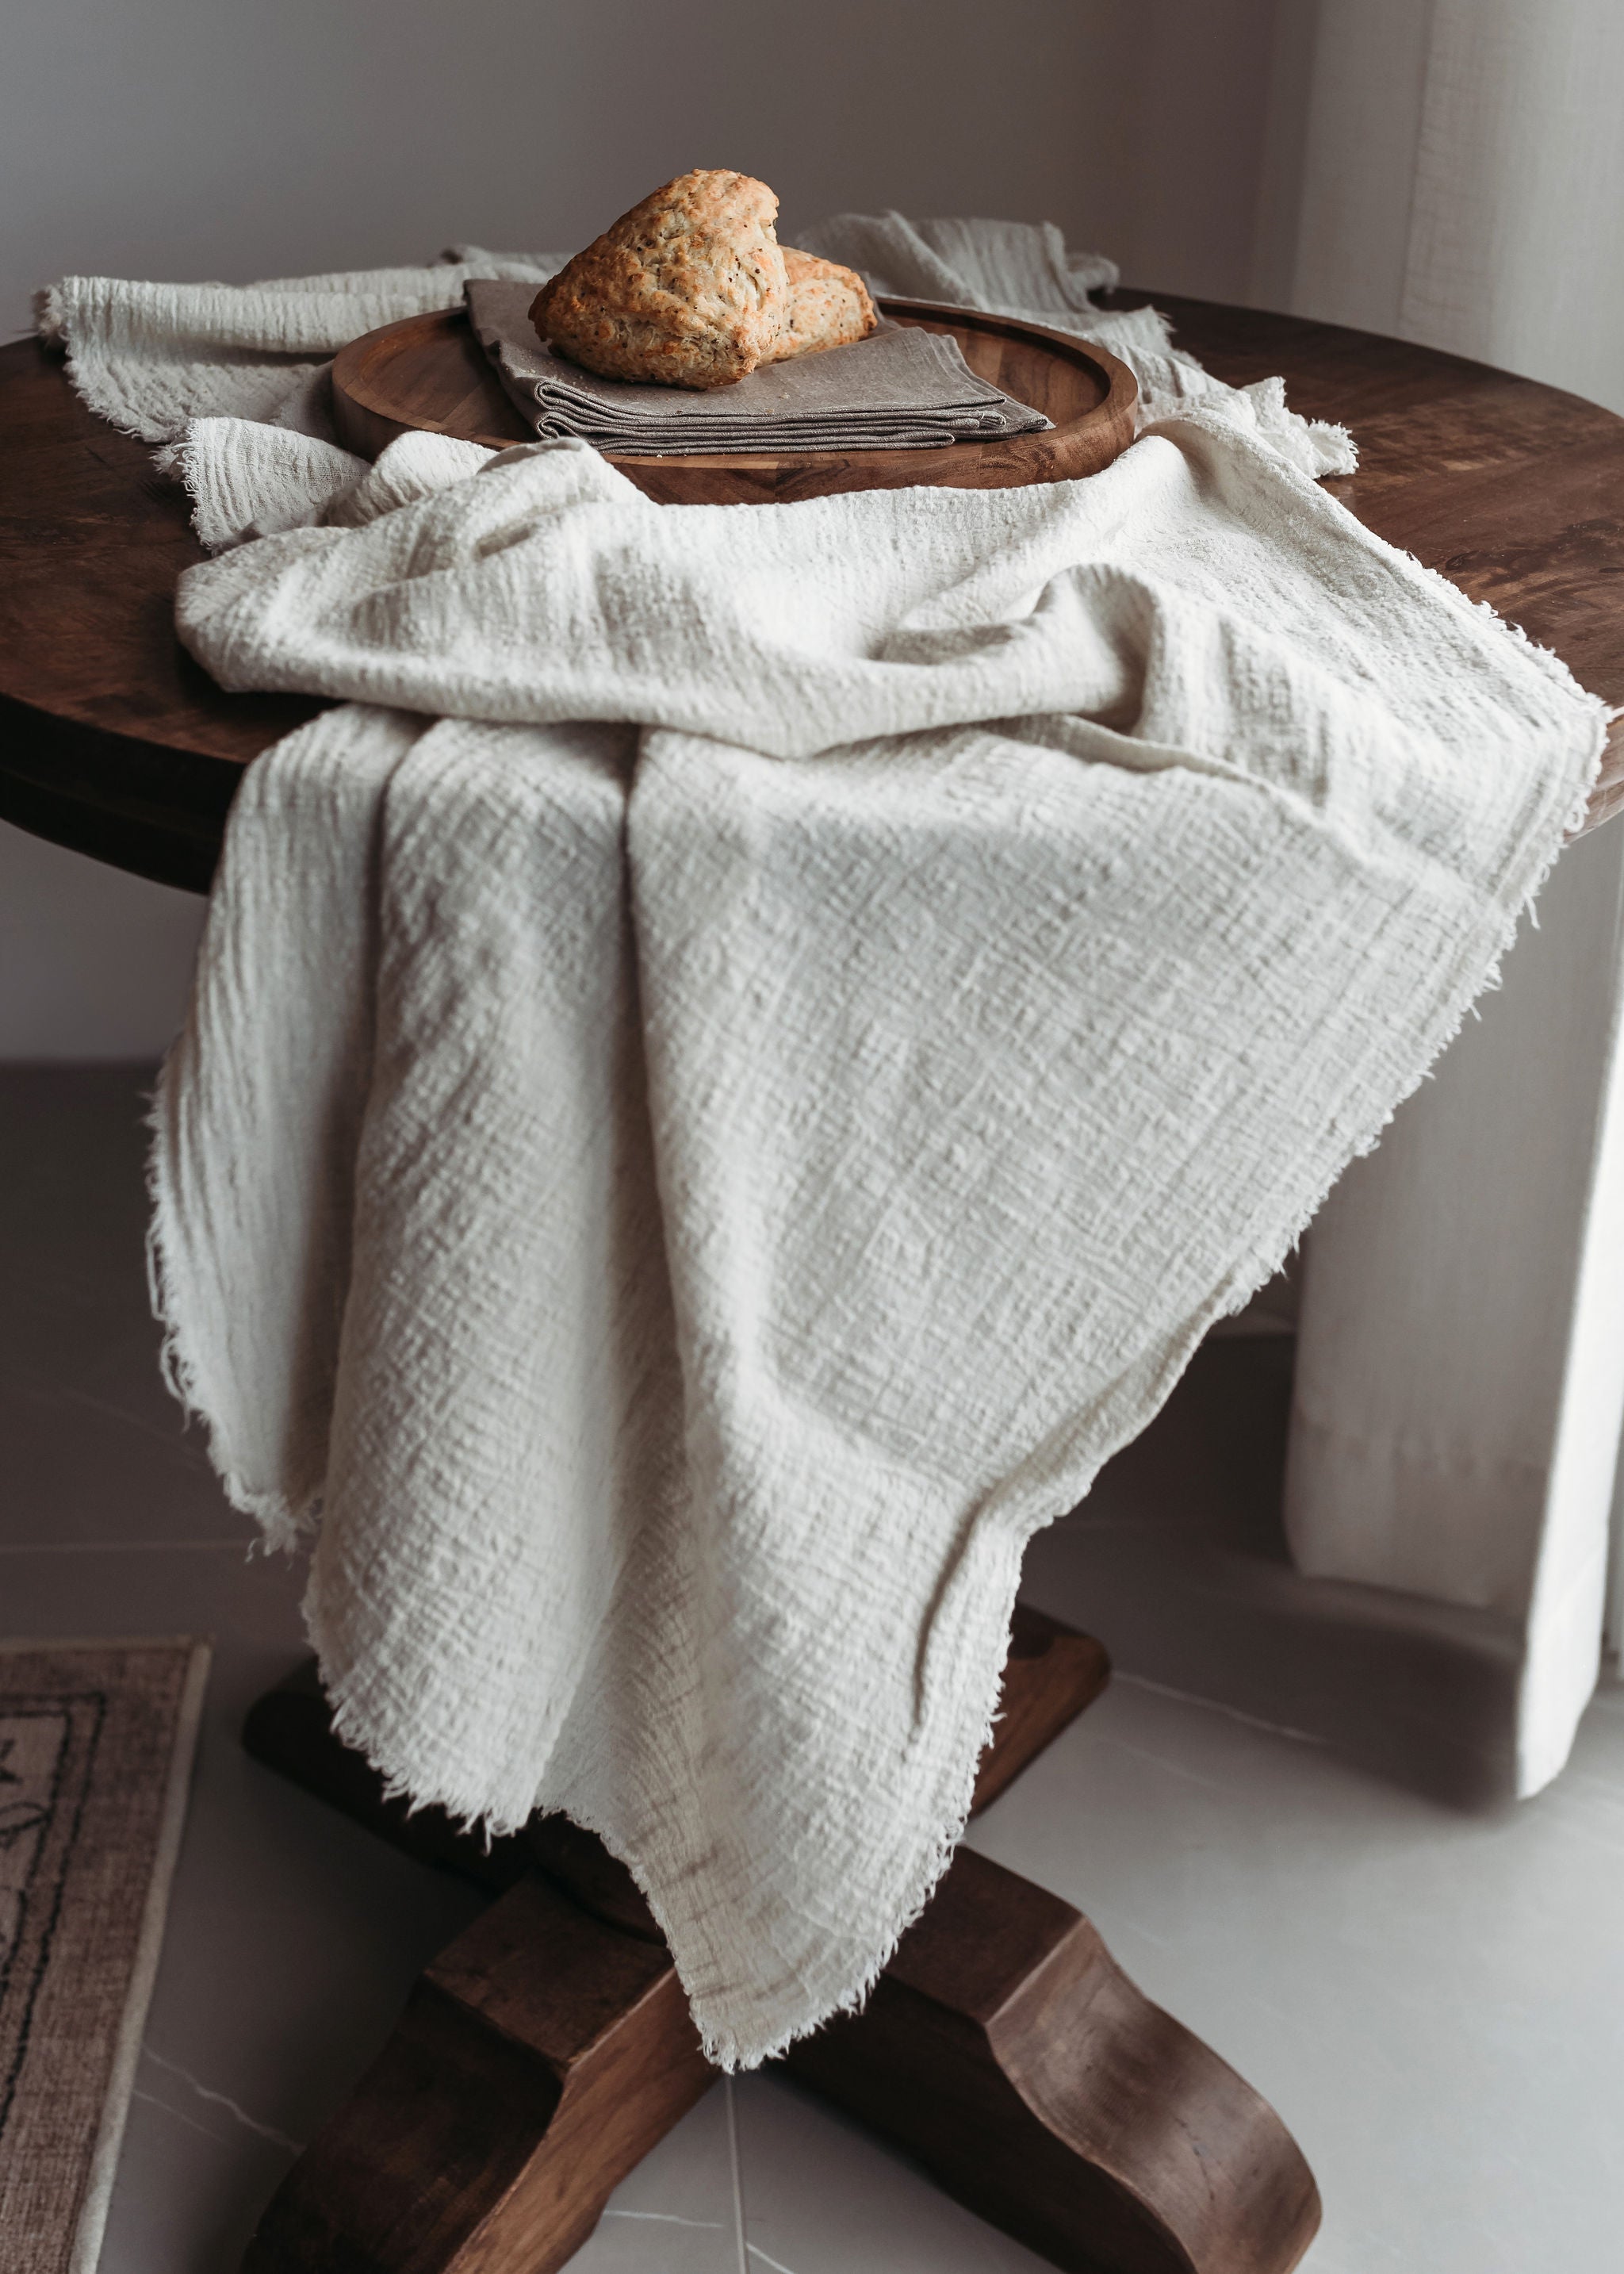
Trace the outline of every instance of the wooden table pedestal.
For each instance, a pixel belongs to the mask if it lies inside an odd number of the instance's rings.
[[[590,2234],[613,2187],[711,2085],[717,2074],[703,2055],[672,1961],[635,1884],[597,1841],[559,1817],[543,1818],[489,1849],[432,1810],[409,1817],[367,1765],[336,1739],[312,1667],[255,1706],[244,1736],[251,1751],[421,1859],[464,1872],[496,1899],[420,1977],[395,2032],[345,2106],[295,2165],[260,2220],[244,2274],[553,2274]],[[1078,1910],[967,1849],[961,1851],[861,2014],[838,2018],[790,2052],[787,2072],[912,2154],[959,2201],[1073,2274],[1286,2274],[1320,2223],[1319,2195],[1300,2152],[1272,2109],[1210,2050],[1139,1993]],[[1017,1616],[999,1724],[977,1781],[977,1807],[991,1800],[1103,1688],[1109,1667],[1099,1644],[1024,1609]]]

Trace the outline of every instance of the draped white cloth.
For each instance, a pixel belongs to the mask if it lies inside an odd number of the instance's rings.
[[[342,1727],[402,1790],[501,1826],[557,1806],[600,1831],[648,1892],[714,2058],[749,2064],[861,1996],[951,1853],[993,1707],[1023,1546],[1155,1412],[1202,1333],[1264,1279],[1338,1173],[1420,1078],[1492,970],[1593,778],[1605,719],[1560,666],[1359,526],[1309,478],[1347,444],[1289,419],[1276,387],[1235,395],[1145,329],[1143,376],[1162,414],[1105,474],[1047,489],[862,493],[793,507],[658,508],[582,445],[500,452],[408,437],[370,471],[312,439],[219,415],[192,424],[181,455],[201,506],[253,508],[257,462],[283,518],[305,468],[308,525],[253,532],[182,580],[178,629],[226,686],[308,689],[345,699],[252,768],[233,811],[188,1023],[163,1075],[154,1154],[155,1258],[173,1363],[234,1497],[280,1539],[315,1534],[307,1615]],[[1000,262],[1038,309],[1102,331],[1049,237],[849,222],[892,260],[964,259],[957,297],[984,297]]]
[[[1495,994],[1380,1146],[1335,1193],[1308,1242],[1286,1510],[1301,1568],[1505,1613],[1525,1637],[1515,1738],[1516,1788],[1533,1792],[1560,1768],[1598,1672],[1624,1382],[1624,1053],[1620,1048],[1624,831],[1611,828],[1572,852],[1541,900],[1541,930],[1521,942]],[[1408,336],[1573,388],[1624,411],[1624,161],[1615,98],[1624,78],[1624,13],[1610,0],[1440,0],[1428,11],[1360,0],[1319,10],[1314,65],[1302,102],[1304,163],[1285,297],[1306,313]]]

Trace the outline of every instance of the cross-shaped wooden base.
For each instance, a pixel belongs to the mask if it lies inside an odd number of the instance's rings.
[[[364,1761],[337,1741],[312,1667],[258,1702],[244,1733],[249,1751],[424,1860],[462,1871],[492,1889],[493,1903],[424,1974],[395,2033],[352,2097],[293,2168],[259,2221],[244,2274],[554,2274],[590,2235],[612,2190],[712,2082],[671,1959],[629,1876],[596,1840],[559,1818],[543,1818],[489,1850],[432,1810],[409,1817]],[[863,2014],[833,2021],[788,2054],[789,2072],[910,2152],[960,2202],[1073,2274],[1288,2274],[1316,2232],[1320,2209],[1311,2172],[1275,2113],[1215,2054],[1136,1991],[1079,1911],[967,1849],[902,1942]],[[978,1779],[977,1806],[992,1800],[1102,1688],[1109,1669],[1099,1644],[1024,1609],[1017,1615],[999,1722]]]

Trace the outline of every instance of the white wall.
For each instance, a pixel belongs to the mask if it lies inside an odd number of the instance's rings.
[[[1414,340],[1563,387],[1624,413],[1624,293],[1617,252],[1624,229],[1624,140],[1617,130],[1617,91],[1624,79],[1624,10],[1616,0],[1289,0],[1282,5],[1264,141],[1259,230],[1251,284],[1256,302]]]
[[[539,248],[583,243],[658,180],[695,163],[755,171],[780,192],[785,231],[842,207],[1048,218],[1119,259],[1132,279],[1220,298],[1247,296],[1277,0],[823,0],[816,10],[777,0],[693,0],[680,11],[644,0],[8,0],[0,89],[0,294],[20,330],[33,287],[63,272],[236,279],[427,257],[454,240]],[[177,1020],[197,911],[177,896],[0,829],[0,1058],[139,1056],[156,1048]]]
[[[840,208],[981,212],[1055,219],[1078,237],[1106,240],[1133,273],[1167,287],[1237,296],[1245,287],[1275,0],[823,0],[816,9],[777,0],[693,0],[680,11],[643,0],[8,0],[0,109],[0,282],[20,324],[27,288],[62,270],[233,277],[423,257],[455,238],[510,245],[582,242],[658,180],[692,163],[738,165],[778,189],[786,228]]]

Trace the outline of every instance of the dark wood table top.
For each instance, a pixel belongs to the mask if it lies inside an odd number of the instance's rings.
[[[149,449],[93,417],[73,395],[58,359],[26,340],[0,354],[0,815],[38,834],[150,877],[199,891],[207,886],[230,799],[246,762],[324,706],[317,699],[222,693],[177,645],[171,621],[177,576],[201,557],[179,489],[154,474]],[[1415,345],[1298,319],[1158,295],[1122,293],[1120,306],[1152,297],[1173,317],[1179,340],[1220,377],[1237,384],[1282,373],[1294,409],[1348,424],[1361,448],[1360,471],[1326,485],[1365,523],[1501,612],[1563,658],[1583,685],[1624,705],[1624,420],[1574,395]],[[1589,825],[1624,804],[1624,733],[1616,728]]]

